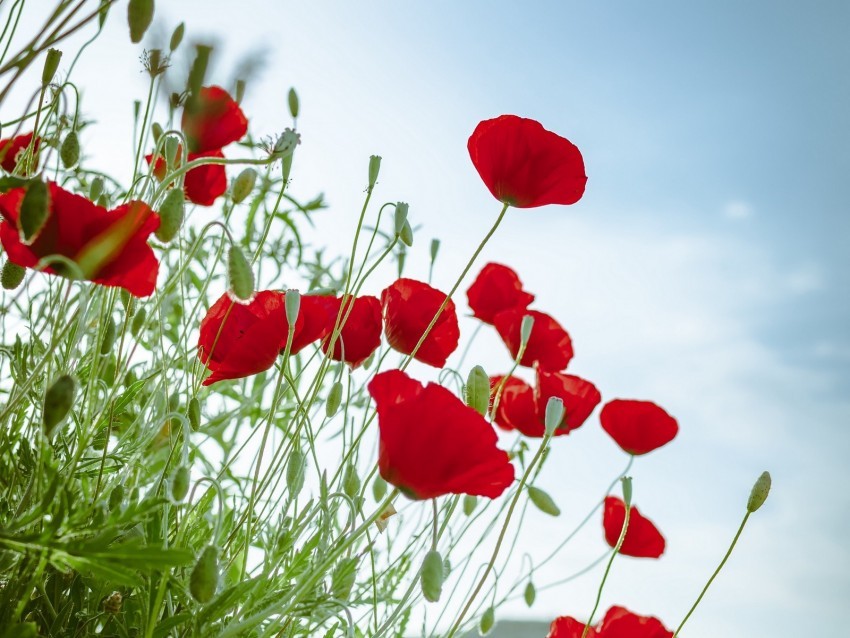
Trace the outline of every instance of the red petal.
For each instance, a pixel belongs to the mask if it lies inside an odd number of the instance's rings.
[[[546,408],[549,398],[556,397],[562,399],[565,411],[564,421],[555,431],[555,435],[564,435],[580,427],[590,415],[601,400],[601,396],[598,390],[592,383],[577,376],[557,372],[549,373],[538,370],[538,380],[536,392],[537,411],[540,416],[545,419]]]
[[[602,427],[625,452],[635,455],[646,454],[670,442],[678,433],[678,425],[675,419],[660,407],[652,402],[646,401],[616,399],[609,402],[603,407],[600,417]]]
[[[352,368],[356,368],[372,354],[380,346],[382,327],[382,314],[381,303],[375,296],[367,296],[357,297],[352,305],[349,295],[341,319],[345,320],[338,337],[334,342],[333,352],[329,355],[331,359],[348,363]],[[330,327],[332,331],[342,303],[342,299],[335,299],[331,308]],[[323,351],[328,354],[329,339],[326,339],[322,347]]]
[[[534,295],[524,291],[518,275],[509,267],[495,263],[487,263],[467,291],[468,302],[474,316],[486,323],[492,324],[494,316],[500,311],[515,308],[526,308],[534,299]]]
[[[551,624],[549,633],[546,638],[582,638],[585,626],[585,623],[568,616],[564,616],[555,619]],[[592,626],[586,635],[586,638],[597,638],[599,635]]]
[[[189,108],[184,110],[182,121],[182,129],[188,140],[189,148],[192,153],[204,153],[215,150],[219,150],[231,143],[239,140],[247,134],[248,121],[238,103],[220,86],[209,86],[201,89],[195,110],[191,112]]]
[[[572,344],[569,335],[554,318],[547,314],[538,311],[516,308],[500,312],[494,317],[494,325],[514,358],[518,355],[520,344],[520,332],[523,316],[530,315],[535,319],[525,353],[519,364],[530,367],[537,365],[543,371],[559,371],[565,369],[573,356]]]
[[[510,376],[504,384],[497,408],[494,423],[505,430],[516,430],[527,436],[534,437],[542,437],[545,432],[544,423],[539,416],[536,407],[534,389],[519,378]],[[490,381],[491,393],[495,404],[495,394],[502,377],[492,377]]]
[[[333,304],[334,298],[322,295],[301,295],[300,308],[294,331],[290,351],[292,355],[296,354],[309,344],[320,340],[326,336],[332,327],[332,319],[329,303]],[[285,329],[288,333],[289,325],[284,316]]]
[[[634,557],[657,558],[661,556],[665,549],[665,540],[654,524],[648,519],[642,516],[637,507],[631,506],[630,511],[629,523],[625,538],[620,550],[621,554]],[[603,525],[606,541],[612,548],[616,546],[625,520],[625,504],[621,499],[609,496],[605,499],[603,519]]]
[[[19,154],[29,146],[33,136],[32,132],[11,138],[0,140],[0,166],[9,173],[15,172],[19,158]],[[35,155],[37,164],[37,154],[41,139],[37,137],[33,147],[33,154]]]
[[[599,638],[673,638],[673,632],[665,628],[660,620],[654,617],[637,615],[623,607],[615,606],[609,609],[599,627]]]
[[[210,207],[227,189],[227,180],[225,168],[222,164],[207,164],[190,170],[185,174],[184,187],[187,199],[196,204]],[[188,162],[204,157],[224,158],[223,153],[219,150],[188,155]]]

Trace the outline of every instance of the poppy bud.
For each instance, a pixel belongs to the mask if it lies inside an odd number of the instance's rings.
[[[116,339],[117,331],[115,322],[111,317],[107,317],[103,339],[101,343],[100,351],[101,355],[107,355],[111,351]]]
[[[420,573],[420,583],[424,598],[430,602],[437,602],[441,595],[443,580],[443,562],[440,554],[437,550],[433,549],[425,555]]]
[[[212,47],[200,44],[195,47],[196,51],[196,55],[191,67],[188,79],[188,91],[193,98],[198,95],[203,84],[208,65]],[[194,102],[194,98],[188,106],[193,108]]]
[[[385,480],[381,477],[377,476],[374,481],[372,487],[374,499],[379,502],[383,500],[387,492],[387,484]]]
[[[405,221],[401,231],[399,235],[401,241],[409,247],[412,247],[413,243],[413,232],[411,227],[409,221]]]
[[[369,184],[368,189],[371,191],[374,187],[376,183],[380,170],[381,160],[381,156],[374,155],[370,156],[369,169]]]
[[[212,599],[217,589],[219,578],[218,551],[216,547],[209,545],[204,548],[190,575],[190,593],[199,603],[205,603]]]
[[[771,475],[766,471],[759,476],[752,489],[748,500],[747,507],[748,512],[753,513],[759,509],[763,505],[767,498],[771,487]]]
[[[528,486],[528,495],[533,504],[542,512],[556,517],[560,515],[560,510],[551,497],[547,493],[540,489],[533,486]]]
[[[184,191],[176,188],[169,191],[159,209],[160,224],[155,232],[155,236],[162,242],[167,243],[174,239],[183,224],[184,218]]]
[[[404,244],[400,244],[397,256],[397,265],[398,277],[401,278],[402,276],[406,260],[406,250]]]
[[[199,400],[194,396],[189,402],[187,412],[188,419],[192,430],[197,432],[200,428],[201,409]]]
[[[50,197],[47,184],[39,179],[30,182],[20,206],[19,223],[24,245],[30,245],[34,241],[46,222],[49,214]]]
[[[440,240],[435,238],[431,240],[430,251],[430,255],[432,264],[436,259],[439,250],[440,244]]]
[[[89,195],[89,199],[93,201],[97,200],[103,192],[104,186],[104,182],[102,178],[97,177],[92,180],[90,187]]]
[[[474,511],[477,506],[477,497],[473,495],[464,495],[462,507],[463,507],[463,511],[466,516],[470,516]]]
[[[306,465],[306,460],[303,454],[298,448],[294,448],[291,454],[287,465],[286,474],[286,482],[289,493],[289,498],[294,499],[300,492],[304,485]]]
[[[291,153],[283,157],[281,161],[282,169],[282,179],[284,184],[287,185],[289,182],[291,171],[293,159],[292,153]]]
[[[47,86],[52,80],[58,68],[58,66],[62,56],[62,51],[56,49],[50,48],[47,52],[42,74],[42,86]]]
[[[245,200],[252,191],[256,183],[257,173],[254,169],[249,167],[241,171],[233,183],[231,191],[231,197],[234,204],[238,204]]]
[[[174,30],[171,37],[169,47],[171,52],[175,51],[179,46],[183,39],[185,31],[185,25],[182,21]]]
[[[295,326],[300,312],[301,296],[299,291],[295,289],[288,289],[284,297],[285,313],[290,330],[294,331]]]
[[[479,622],[479,632],[481,636],[486,636],[492,629],[495,623],[495,609],[491,606],[489,606],[482,615]]]
[[[131,334],[135,337],[137,337],[144,325],[146,320],[146,310],[143,306],[136,311],[131,326]]]
[[[359,494],[361,482],[356,470],[353,464],[349,464],[346,468],[343,479],[343,490],[346,495],[353,498]]]
[[[80,153],[80,149],[79,140],[76,131],[71,131],[64,139],[60,149],[60,158],[64,167],[69,169],[78,163]]]
[[[132,43],[139,43],[142,39],[145,33],[152,21],[154,13],[154,0],[130,0],[128,6],[128,23],[130,31],[130,35]]]
[[[402,202],[398,202],[395,207],[394,220],[395,235],[400,235],[403,231],[404,226],[407,221],[407,218],[409,210],[409,204]]]
[[[102,195],[98,198],[97,203],[97,205],[103,208],[108,208],[109,206],[109,201],[106,195]]]
[[[110,511],[114,511],[120,507],[124,499],[125,491],[123,484],[117,484],[110,492],[108,502],[108,507]]]
[[[526,586],[524,590],[524,599],[528,607],[531,607],[535,601],[536,597],[536,589],[533,582],[529,581]]]
[[[326,414],[328,418],[334,417],[341,403],[343,388],[343,384],[337,380],[332,386],[328,394],[326,401]]]
[[[177,160],[180,147],[179,141],[176,137],[170,136],[165,140],[164,147],[164,156],[168,169],[171,170],[177,166]]]
[[[159,142],[159,141],[162,136],[164,132],[162,127],[159,123],[153,122],[151,126],[151,132],[155,143]]]
[[[228,270],[229,288],[232,293],[238,300],[245,301],[250,300],[254,293],[254,275],[250,264],[241,249],[235,245],[231,245],[228,255]]]
[[[21,284],[25,276],[26,270],[24,267],[7,260],[3,265],[0,275],[0,283],[5,290],[14,290]]]
[[[631,477],[624,476],[621,479],[623,495],[623,500],[626,507],[628,507],[631,505],[632,497],[632,481]]]
[[[467,379],[466,390],[466,403],[482,415],[486,415],[489,408],[490,392],[489,378],[484,370],[481,366],[476,366],[471,369]]]
[[[246,81],[243,79],[237,79],[235,83],[234,98],[237,103],[241,103],[244,97],[246,86]]]
[[[297,118],[299,113],[299,101],[298,96],[294,88],[290,88],[288,95],[288,104],[291,115],[293,118]]]
[[[534,323],[534,317],[531,315],[525,315],[522,320],[520,328],[520,350],[522,350],[527,344],[530,338]]]
[[[175,469],[171,482],[171,496],[174,502],[181,502],[186,496],[188,494],[190,482],[190,473],[189,468],[184,465],[180,465]]]
[[[546,405],[545,416],[545,433],[550,436],[554,435],[555,430],[560,426],[564,419],[565,412],[563,400],[559,397],[550,397]]]
[[[69,375],[62,375],[46,390],[43,406],[43,415],[42,419],[45,433],[49,436],[55,427],[67,416],[71,409],[76,389],[76,383],[73,377]]]

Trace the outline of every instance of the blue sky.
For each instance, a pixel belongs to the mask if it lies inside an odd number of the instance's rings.
[[[412,220],[421,226],[408,274],[425,278],[429,238],[441,237],[443,249],[434,282],[446,289],[499,210],[466,156],[466,139],[479,120],[509,112],[535,118],[581,147],[589,178],[586,196],[578,205],[512,212],[481,258],[511,264],[538,298],[535,306],[558,317],[573,336],[577,354],[570,370],[594,380],[606,396],[654,399],[680,420],[681,434],[674,444],[638,461],[634,470],[636,503],[666,532],[670,549],[658,563],[624,559],[616,564],[602,605],[619,603],[677,624],[722,555],[739,521],[751,483],[764,468],[772,471],[776,487],[765,508],[753,517],[734,556],[684,633],[693,638],[805,635],[814,622],[822,635],[840,636],[848,586],[850,505],[842,471],[850,445],[850,309],[848,183],[850,168],[849,4],[842,2],[463,2],[231,2],[188,0],[156,3],[168,30],[185,17],[188,39],[216,34],[220,45],[214,80],[225,83],[239,55],[265,49],[267,65],[248,91],[244,105],[256,134],[273,133],[289,125],[284,96],[295,85],[303,103],[293,189],[305,198],[323,190],[332,208],[320,217],[316,239],[344,252],[357,217],[370,153],[384,156],[379,198],[410,201]],[[87,87],[84,106],[100,123],[83,137],[86,151],[106,163],[129,152],[129,103],[143,97],[144,79],[133,66],[140,50],[129,45],[120,15],[114,15],[106,35],[81,59],[77,81]],[[623,462],[593,419],[557,447],[540,480],[566,511],[560,519],[532,519],[529,546],[551,543],[582,516]],[[515,605],[504,614],[549,619],[557,614],[587,615],[595,592],[596,576],[540,596],[534,610]],[[542,576],[556,578],[600,551],[599,529],[590,529],[564,561]],[[510,365],[495,335],[484,334],[471,355],[489,371],[500,372]]]

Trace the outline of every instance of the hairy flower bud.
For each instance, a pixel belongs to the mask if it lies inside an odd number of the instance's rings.
[[[532,581],[529,581],[525,587],[523,596],[526,603],[528,607],[531,607],[535,601],[536,597],[536,589]]]
[[[752,513],[756,511],[763,505],[767,498],[771,487],[771,475],[766,471],[759,476],[752,489],[748,500],[747,507],[748,512]]]
[[[184,36],[185,30],[185,23],[181,22],[174,30],[170,39],[169,47],[171,52],[174,52],[178,48],[182,41]]]
[[[108,502],[108,507],[110,511],[114,511],[120,507],[123,502],[125,494],[125,489],[123,484],[117,484],[110,492]]]
[[[246,301],[250,300],[254,293],[255,288],[254,275],[250,264],[248,260],[241,249],[235,245],[231,245],[228,255],[228,273],[229,287],[232,294],[240,301]]]
[[[25,276],[26,272],[25,268],[8,260],[3,264],[2,271],[0,274],[0,284],[4,290],[14,290],[21,284]]]
[[[154,10],[154,0],[129,0],[127,17],[130,33],[130,38],[133,43],[139,43],[153,20]]]
[[[377,181],[380,170],[381,160],[381,156],[374,155],[370,156],[369,169],[368,174],[369,178],[369,182],[368,189],[371,191],[374,187]]]
[[[466,403],[482,415],[486,415],[489,408],[490,394],[490,389],[489,378],[483,368],[477,365],[471,369],[467,378],[466,391]]]
[[[49,85],[55,75],[62,56],[62,51],[56,49],[50,48],[47,52],[42,74],[42,86],[46,86]]]
[[[257,177],[257,171],[249,167],[241,171],[234,181],[231,191],[231,198],[234,204],[238,204],[245,200],[252,191],[255,185]]]
[[[290,289],[286,291],[284,298],[285,314],[289,327],[290,332],[294,332],[297,320],[300,312],[301,300],[300,292],[296,289]]]
[[[386,495],[387,491],[387,483],[381,476],[377,476],[373,482],[372,490],[374,499],[378,502],[382,501]]]
[[[436,550],[432,548],[425,556],[420,572],[420,583],[423,594],[426,600],[430,602],[435,602],[439,601],[442,590],[443,578],[443,561],[440,553]]]
[[[341,403],[343,391],[343,385],[340,381],[336,381],[332,386],[328,394],[326,401],[326,414],[328,418],[334,417]]]
[[[192,431],[200,431],[201,410],[200,403],[197,397],[193,397],[189,402],[187,410],[187,415]]]
[[[183,224],[185,213],[185,207],[184,194],[183,189],[175,188],[169,191],[159,209],[160,224],[155,232],[155,236],[162,242],[167,243],[174,239]]]
[[[203,550],[190,575],[190,592],[194,599],[201,603],[205,603],[212,599],[217,589],[219,580],[218,549],[212,545],[208,545]]]
[[[147,312],[145,308],[141,306],[136,312],[133,318],[131,326],[131,333],[134,337],[138,337],[139,334],[145,323],[147,316]]]
[[[60,158],[64,167],[68,170],[79,162],[80,153],[80,146],[78,136],[76,132],[72,130],[66,136],[60,148]]]
[[[43,406],[43,413],[42,420],[45,432],[48,436],[53,430],[69,413],[73,404],[76,387],[76,382],[71,375],[62,375],[46,390]]]
[[[291,116],[294,118],[297,118],[299,114],[299,99],[297,94],[294,88],[290,88],[288,95],[288,104]]]
[[[473,495],[464,495],[463,499],[462,504],[463,511],[466,516],[470,516],[473,513],[477,506],[478,498]]]
[[[550,397],[547,403],[545,413],[545,433],[550,436],[554,435],[555,430],[560,426],[564,419],[565,412],[563,399],[556,397]]]
[[[352,498],[356,497],[359,494],[361,482],[354,465],[350,463],[346,468],[343,477],[343,490],[346,495]]]
[[[105,322],[105,326],[103,338],[101,342],[100,351],[101,355],[106,355],[110,353],[117,337],[117,329],[115,321],[112,317],[108,317]]]
[[[103,192],[104,186],[104,182],[102,178],[97,177],[92,180],[90,187],[89,195],[89,199],[93,201],[97,200]]]
[[[303,453],[298,448],[294,448],[291,453],[287,464],[286,473],[286,482],[289,493],[289,498],[294,499],[300,492],[304,485],[306,468],[306,460]]]
[[[486,636],[492,629],[495,623],[495,610],[491,605],[483,613],[479,621],[479,632],[481,636]]]
[[[541,512],[557,517],[561,513],[559,508],[549,494],[542,490],[533,486],[528,486],[528,494],[531,501]]]
[[[171,496],[174,502],[178,503],[184,500],[188,493],[190,484],[190,471],[188,467],[181,464],[175,470],[171,479]]]

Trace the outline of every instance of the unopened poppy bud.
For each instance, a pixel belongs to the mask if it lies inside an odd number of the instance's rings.
[[[185,30],[185,25],[182,21],[174,30],[171,37],[169,47],[171,52],[173,52],[178,48],[182,41],[184,36]]]
[[[190,575],[190,592],[194,599],[201,603],[205,603],[212,599],[218,587],[219,576],[218,551],[216,547],[208,545],[202,552]]]
[[[67,416],[71,409],[76,389],[76,382],[71,375],[62,375],[46,390],[43,406],[43,414],[42,418],[45,434],[49,435],[58,424]]]
[[[343,391],[343,384],[339,381],[335,381],[328,394],[326,401],[326,414],[328,418],[334,417],[341,403]]]
[[[473,495],[464,495],[462,505],[463,511],[466,516],[469,516],[473,513],[477,506],[477,497]]]
[[[383,500],[386,495],[387,491],[387,483],[381,476],[377,476],[374,481],[372,486],[373,496],[375,500],[379,502]]]
[[[241,103],[244,97],[245,92],[246,88],[246,81],[240,78],[236,80],[235,85],[234,98],[237,103]]]
[[[370,191],[373,189],[377,181],[380,170],[381,160],[381,156],[374,155],[370,156],[369,169],[368,176],[369,174],[369,185],[368,187]]]
[[[151,126],[151,131],[155,144],[159,141],[163,134],[163,129],[161,125],[157,122],[153,122]]]
[[[547,402],[545,414],[545,433],[550,436],[554,435],[555,430],[563,423],[565,411],[563,400],[558,397],[550,397]]]
[[[485,416],[489,408],[490,392],[489,378],[481,366],[475,366],[470,371],[467,379],[466,390],[466,403],[480,414]]]
[[[196,432],[200,430],[201,410],[200,403],[197,397],[193,397],[189,402],[187,410],[187,414],[191,429]]]
[[[480,619],[479,624],[479,632],[481,636],[486,636],[492,629],[495,623],[495,609],[491,606],[485,610]]]
[[[131,40],[134,43],[139,43],[150,25],[152,21],[154,13],[154,0],[130,0],[128,4],[128,22]]]
[[[123,502],[125,494],[125,490],[123,484],[117,484],[110,492],[108,502],[108,507],[111,512],[118,509]]]
[[[632,481],[631,477],[625,476],[621,478],[623,496],[623,500],[626,507],[630,507],[632,500]]]
[[[284,298],[286,320],[287,320],[290,331],[294,331],[300,310],[301,300],[300,292],[296,289],[290,289],[286,291]]]
[[[409,204],[402,202],[398,202],[395,207],[394,220],[394,226],[395,234],[399,236],[402,232],[405,224],[406,223],[409,210]]]
[[[752,513],[756,511],[763,505],[767,498],[771,487],[771,475],[766,471],[759,476],[752,489],[748,500],[747,507],[748,512]]]
[[[528,495],[533,504],[542,512],[556,517],[560,515],[560,510],[551,497],[544,491],[533,486],[528,486]]]
[[[294,118],[297,118],[299,114],[299,99],[297,94],[294,88],[290,88],[288,95],[288,104],[291,116]]]
[[[343,479],[343,490],[346,495],[353,498],[359,494],[361,482],[356,470],[353,464],[349,464],[346,468]]]
[[[420,583],[423,594],[426,600],[430,602],[435,602],[439,601],[442,590],[443,578],[443,561],[441,555],[436,549],[432,549],[425,556],[420,572]]]
[[[174,502],[182,502],[188,494],[190,483],[190,473],[189,468],[184,465],[179,465],[175,470],[171,480],[171,496]]]
[[[254,169],[249,167],[240,172],[234,181],[231,191],[231,196],[233,203],[238,204],[245,200],[252,191],[255,185],[257,177],[257,173]]]
[[[245,301],[250,300],[254,293],[254,275],[250,264],[241,249],[235,245],[231,245],[228,255],[228,275],[230,291],[238,300]]]
[[[60,158],[64,167],[68,170],[79,162],[80,148],[78,136],[75,131],[71,131],[64,139],[60,149]]]
[[[46,222],[49,214],[50,198],[47,184],[39,179],[30,182],[20,206],[19,221],[23,244],[30,245],[34,241]]]
[[[160,224],[155,232],[155,236],[162,242],[167,243],[174,239],[183,224],[184,218],[184,193],[182,189],[175,188],[169,191],[159,209]]]
[[[306,468],[306,460],[303,453],[298,448],[294,448],[291,453],[288,462],[286,470],[286,482],[290,500],[294,499],[300,492],[304,485]]]
[[[143,306],[136,311],[131,326],[131,334],[136,338],[144,326],[146,319],[146,310]]]
[[[293,155],[291,154],[284,156],[281,161],[282,169],[282,178],[284,185],[288,185],[289,183],[291,172],[293,159]]]
[[[191,67],[188,79],[188,89],[190,94],[193,98],[198,95],[203,84],[207,69],[212,48],[209,46],[200,44],[195,46],[196,54]],[[194,107],[194,101],[188,106]]]
[[[24,267],[7,260],[3,265],[0,275],[0,283],[5,290],[14,290],[21,284],[25,276],[26,270]]]
[[[535,601],[536,597],[536,589],[533,582],[529,581],[525,587],[523,596],[526,603],[528,607],[531,607]]]
[[[108,208],[109,204],[109,201],[105,194],[103,194],[98,198],[97,203],[97,205],[103,208]]]
[[[534,323],[534,317],[531,315],[525,315],[522,320],[520,330],[520,349],[523,349],[527,344],[530,338]]]
[[[103,355],[109,354],[115,342],[117,334],[117,330],[115,322],[111,317],[107,317],[105,324],[106,323],[104,331],[103,339],[101,343],[100,352]]]
[[[178,156],[180,147],[180,143],[176,137],[170,136],[166,138],[164,145],[164,156],[167,166],[170,170],[175,168],[178,164]]]
[[[58,68],[63,52],[57,49],[50,48],[47,52],[42,74],[42,86],[47,86],[52,80]]]
[[[102,178],[97,177],[92,180],[90,187],[89,195],[89,199],[93,201],[97,200],[103,192],[104,186],[104,182]]]
[[[405,222],[399,235],[402,242],[409,247],[412,247],[413,243],[413,232],[408,220]]]
[[[430,256],[432,264],[436,259],[438,253],[440,245],[440,240],[435,238],[431,240],[430,249]]]

